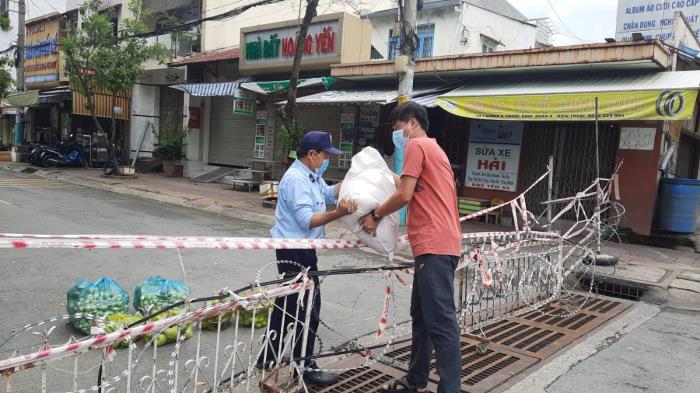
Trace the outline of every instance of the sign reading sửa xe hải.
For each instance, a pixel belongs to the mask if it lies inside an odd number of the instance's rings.
[[[477,97],[467,96],[445,96],[438,99],[436,104],[453,114],[464,117],[495,120],[539,121],[593,121],[596,115],[595,101],[598,97],[598,111],[600,120],[685,120],[692,119],[698,92],[694,90],[659,90],[655,91],[642,91],[537,95],[481,96]]]

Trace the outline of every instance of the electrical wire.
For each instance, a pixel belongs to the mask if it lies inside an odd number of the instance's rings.
[[[572,35],[571,37],[576,39],[583,43],[587,42],[586,41],[575,35],[575,34],[567,25],[559,14],[554,6],[551,1],[552,0],[546,0],[549,6],[563,27]]]

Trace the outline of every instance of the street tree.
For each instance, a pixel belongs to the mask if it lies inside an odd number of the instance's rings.
[[[303,51],[303,44],[299,44],[300,40],[299,37],[306,37],[312,19],[316,16],[319,0],[307,0],[306,3],[304,18],[299,27],[295,49],[295,53],[293,63],[287,95],[287,102],[285,110],[282,114],[284,123],[280,131],[279,139],[282,145],[283,162],[288,165],[287,153],[297,148],[297,144],[305,131],[303,126],[297,121],[296,112],[296,104],[297,88]]]
[[[127,5],[130,17],[123,18],[117,30],[113,22],[116,18],[114,8],[104,8],[102,0],[88,0],[80,7],[79,13],[83,23],[79,26],[69,26],[67,36],[63,42],[63,50],[67,66],[67,74],[74,89],[86,97],[86,108],[91,115],[96,128],[101,132],[105,132],[96,114],[96,94],[106,94],[112,98],[111,128],[109,134],[109,148],[112,155],[116,139],[116,123],[114,106],[118,95],[128,96],[138,77],[144,70],[145,62],[150,59],[163,60],[167,54],[167,48],[158,44],[149,44],[144,36],[147,31],[145,22],[150,14],[149,10],[144,9],[141,0],[130,0]]]
[[[289,89],[287,93],[287,102],[285,110],[282,114],[284,120],[284,124],[281,131],[280,138],[283,144],[283,154],[288,150],[294,149],[298,141],[305,131],[303,126],[298,121],[296,115],[296,102],[300,69],[303,53],[303,45],[296,45],[289,85]],[[306,0],[306,4],[303,19],[300,23],[297,38],[297,43],[300,37],[306,37],[313,18],[317,15],[317,9],[321,0]],[[334,5],[338,5],[342,7],[349,6],[358,14],[368,6],[365,0],[331,0],[329,8]]]
[[[0,98],[4,98],[8,96],[8,94],[14,90],[14,80],[13,73],[10,67],[14,66],[14,61],[7,57],[0,57]]]

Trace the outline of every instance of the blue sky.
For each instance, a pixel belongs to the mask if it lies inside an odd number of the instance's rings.
[[[613,0],[509,0],[509,2],[529,18],[550,17],[557,27],[560,34],[555,36],[555,45],[571,45],[583,43],[604,42],[604,38],[615,36],[617,1]]]

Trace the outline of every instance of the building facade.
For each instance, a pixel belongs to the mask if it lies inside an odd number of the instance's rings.
[[[424,58],[471,53],[482,53],[550,46],[553,32],[547,24],[534,20],[530,20],[506,1],[500,0],[484,1],[438,0],[424,2],[423,8],[417,13],[418,58]],[[398,52],[401,45],[397,31],[397,10],[393,8],[370,13],[363,17],[369,19],[373,27],[372,45],[383,59],[393,59]]]

